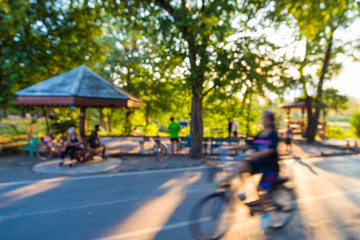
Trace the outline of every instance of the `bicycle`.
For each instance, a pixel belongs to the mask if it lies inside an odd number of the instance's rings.
[[[55,152],[59,153],[60,154],[64,150],[66,146],[66,142],[59,142],[59,140],[53,140],[50,136],[46,136],[42,141],[42,142],[38,147],[36,151],[37,158],[41,160],[47,160],[51,158]]]
[[[167,153],[167,149],[165,145],[161,143],[160,138],[158,137],[154,137],[155,144],[153,148],[154,158],[155,156],[156,161],[161,161]]]
[[[244,193],[237,195],[235,189],[232,188],[231,180],[237,176],[234,170],[233,164],[237,161],[226,161],[221,166],[209,168],[207,175],[207,180],[213,183],[218,174],[228,174],[228,178],[216,183],[217,191],[206,196],[195,205],[190,215],[190,222],[189,226],[192,234],[196,239],[202,240],[219,239],[227,232],[231,225],[234,208],[236,201],[240,200],[245,206],[249,207],[251,217],[259,213],[262,218],[262,226],[263,230],[270,230],[282,228],[288,224],[293,216],[295,211],[295,197],[291,189],[283,185],[290,179],[277,177],[272,173],[268,173],[263,175],[257,190],[260,199],[256,201],[248,203],[244,202],[246,198],[246,194]],[[244,160],[244,155],[242,155],[239,160]]]

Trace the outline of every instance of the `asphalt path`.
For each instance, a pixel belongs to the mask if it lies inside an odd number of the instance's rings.
[[[190,212],[196,202],[214,190],[204,180],[205,167],[193,167],[195,168],[178,169],[71,177],[63,177],[41,180],[0,183],[0,239],[121,239],[142,240],[157,239],[161,240],[192,239],[188,226]],[[295,159],[283,161],[282,165],[283,173],[292,179],[288,187],[293,187],[297,197],[297,212],[291,223],[283,229],[271,232],[265,232],[259,229],[260,216],[249,217],[247,208],[240,204],[236,208],[233,226],[222,239],[360,239],[360,155],[350,155],[323,158]]]

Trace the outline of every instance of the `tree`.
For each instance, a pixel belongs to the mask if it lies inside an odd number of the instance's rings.
[[[281,54],[277,53],[278,47],[267,41],[265,36],[261,36],[257,38],[245,38],[233,41],[231,50],[218,50],[220,64],[217,63],[214,67],[214,71],[218,77],[213,79],[216,85],[214,90],[205,98],[205,105],[204,110],[207,115],[206,111],[211,110],[213,114],[219,114],[223,115],[224,121],[229,117],[238,119],[240,124],[239,130],[243,131],[247,137],[255,132],[252,127],[260,115],[258,111],[259,101],[256,99],[262,98],[270,102],[268,96],[269,92],[280,94],[290,84],[291,80],[282,76],[285,66],[282,60]]]
[[[173,69],[178,64],[176,60],[164,62],[159,60],[159,54],[162,50],[161,47],[148,40],[153,37],[151,34],[145,35],[148,29],[142,25],[142,22],[127,13],[118,18],[108,18],[107,26],[105,35],[104,44],[109,50],[105,61],[101,70],[102,74],[112,81],[116,85],[139,97],[144,102],[142,110],[144,113],[145,131],[151,119],[155,119],[167,112],[180,108],[185,104],[180,104],[175,101],[175,95],[181,98],[177,100],[184,100],[179,93],[184,89],[181,84],[181,79],[172,77],[169,73],[169,69]],[[133,109],[126,109],[125,127],[127,135],[131,134],[132,127],[131,120],[134,113]]]
[[[243,55],[237,51],[249,48],[253,50],[257,47],[246,43],[246,37],[238,37],[245,31],[252,29],[246,24],[256,13],[252,1],[184,1],[166,1],[162,0],[121,2],[117,6],[114,2],[107,10],[113,15],[129,16],[131,20],[137,22],[144,27],[144,35],[152,44],[161,46],[155,59],[159,59],[163,65],[168,66],[165,74],[177,77],[182,80],[191,93],[191,131],[192,137],[190,153],[191,157],[198,158],[202,156],[203,122],[203,101],[206,96],[215,89],[230,87],[233,91],[241,89],[240,85],[248,83],[247,88],[255,88],[260,91],[266,85],[276,90],[276,85],[272,81],[268,82],[269,76],[275,72],[269,65],[266,60],[258,62],[248,61],[238,61]],[[260,80],[255,80],[257,71],[259,71]],[[258,64],[260,69],[254,68]]]
[[[344,53],[343,48],[344,44],[336,46],[337,39],[335,34],[337,30],[348,27],[359,14],[359,1],[355,0],[348,1],[338,0],[334,1],[330,0],[316,1],[307,0],[303,1],[284,0],[274,1],[273,11],[269,15],[276,21],[281,22],[285,21],[291,25],[296,25],[299,32],[298,39],[304,40],[305,44],[305,54],[301,61],[297,61],[297,65],[300,77],[299,82],[303,87],[303,91],[307,106],[308,120],[308,127],[306,133],[306,139],[310,142],[315,140],[320,113],[322,108],[321,103],[323,96],[323,88],[324,82],[332,77],[332,75],[340,70],[342,65],[335,62],[337,53]],[[304,72],[307,66],[318,66],[318,70],[315,76],[311,78]],[[311,96],[308,87],[313,87],[315,91],[314,97]]]
[[[99,45],[97,39],[101,34],[101,15],[94,5],[86,1],[82,2],[49,0],[27,1],[20,0],[8,1],[0,0],[0,90],[0,108],[5,110],[14,103],[14,92],[48,78],[66,71],[84,63],[92,65],[97,61],[99,61],[102,48]]]

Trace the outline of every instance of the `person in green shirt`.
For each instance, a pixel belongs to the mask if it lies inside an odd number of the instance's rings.
[[[176,149],[177,154],[179,151],[179,138],[178,134],[180,130],[180,124],[176,122],[174,122],[174,117],[171,117],[170,119],[171,123],[169,124],[168,129],[170,133],[171,147],[171,151],[173,155],[175,151],[174,149]]]

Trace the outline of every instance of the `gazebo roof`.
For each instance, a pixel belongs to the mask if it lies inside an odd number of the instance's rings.
[[[19,91],[15,93],[17,100],[17,105],[40,106],[71,106],[69,105],[88,107],[117,107],[140,108],[142,104],[142,101],[129,93],[119,88],[114,87],[111,83],[107,81],[84,65],[81,66],[66,72]]]
[[[286,109],[295,108],[306,108],[306,104],[305,100],[298,100],[300,101],[296,101],[291,103],[283,104],[279,105],[279,108],[288,108]]]

